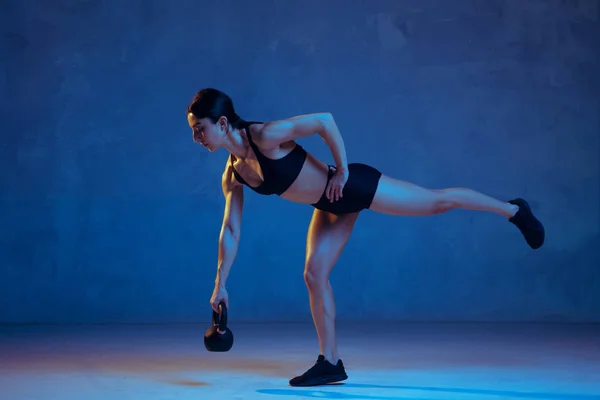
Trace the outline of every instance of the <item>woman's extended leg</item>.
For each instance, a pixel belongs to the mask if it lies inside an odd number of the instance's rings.
[[[437,190],[424,188],[409,182],[398,180],[382,174],[376,193],[370,207],[371,210],[391,215],[404,216],[429,216],[444,213],[453,209],[462,209],[484,211],[496,213],[506,217],[509,221],[517,226],[524,236],[528,244],[533,248],[538,248],[544,243],[545,233],[543,226],[532,213],[526,201],[522,199],[516,199],[504,202],[468,188],[455,187]]]
[[[290,380],[290,386],[309,386],[320,385],[345,380],[347,376],[342,362],[339,358],[336,340],[335,323],[335,305],[333,293],[329,278],[330,272],[337,261],[350,236],[359,213],[336,216],[321,210],[315,209],[308,231],[306,247],[306,255],[304,276],[309,295],[311,312],[320,344],[320,354],[315,365],[303,374]]]
[[[406,216],[427,216],[439,214],[458,208],[493,212],[510,218],[518,211],[518,206],[507,202],[503,202],[481,193],[465,188],[427,189],[411,183],[395,179],[382,174],[374,199],[370,207],[371,210],[391,215]]]

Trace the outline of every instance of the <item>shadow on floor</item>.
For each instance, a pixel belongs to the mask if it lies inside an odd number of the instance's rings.
[[[327,385],[327,387],[335,387],[357,389],[374,389],[391,390],[424,391],[471,395],[494,396],[504,398],[512,398],[550,400],[600,400],[600,395],[569,394],[565,393],[561,394],[556,393],[526,392],[477,389],[445,388],[441,388],[416,386],[396,386],[346,383],[346,384]],[[348,393],[327,391],[323,390],[316,390],[312,388],[305,388],[303,389],[263,389],[257,390],[257,393],[284,396],[293,396],[336,399],[352,399],[381,400],[389,400],[393,397],[386,396],[368,395],[361,395]],[[427,400],[424,398],[415,398],[401,397],[405,400]]]
[[[172,380],[167,382],[174,385],[193,387],[201,387],[210,386],[210,384],[206,382],[199,381],[185,380]]]

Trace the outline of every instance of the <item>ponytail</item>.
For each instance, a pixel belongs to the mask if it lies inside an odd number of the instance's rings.
[[[234,112],[232,119],[229,120],[229,122],[234,129],[240,129],[245,128],[249,125],[248,122],[241,118],[238,114]]]

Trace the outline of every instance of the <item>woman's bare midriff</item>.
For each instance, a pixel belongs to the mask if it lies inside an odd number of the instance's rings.
[[[293,202],[305,204],[313,204],[319,201],[327,185],[328,171],[328,165],[308,153],[304,164],[298,176],[294,182],[280,197]],[[246,182],[253,187],[259,186],[262,181],[259,163],[253,153],[246,161],[237,159],[234,163],[234,167]],[[293,141],[283,145],[279,148],[269,152],[265,151],[263,154],[267,157],[274,159],[280,159],[289,153],[296,145]]]
[[[304,204],[313,204],[319,201],[327,185],[328,171],[328,165],[317,159],[308,152],[307,157],[299,175],[287,191],[280,196],[287,200]]]

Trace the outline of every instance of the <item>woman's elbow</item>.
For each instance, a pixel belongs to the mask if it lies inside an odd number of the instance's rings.
[[[239,225],[233,221],[229,220],[225,221],[222,227],[221,236],[224,240],[230,241],[239,242],[241,230]]]
[[[324,112],[319,114],[319,119],[322,125],[327,126],[330,124],[335,124],[335,122],[333,114],[329,112]]]
[[[319,132],[320,136],[325,140],[330,134],[336,130],[336,125],[335,120],[332,114],[328,112],[318,113],[319,127],[320,127]]]

